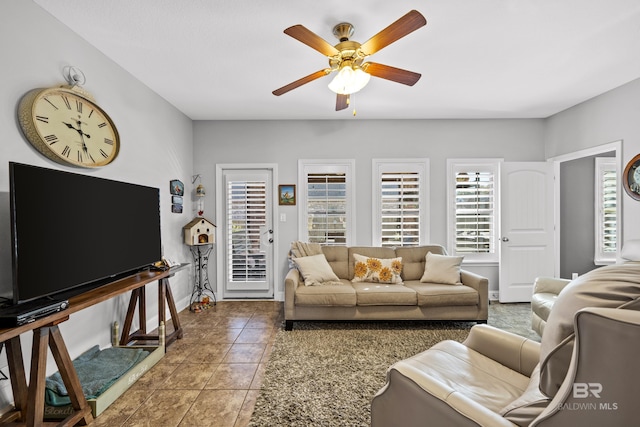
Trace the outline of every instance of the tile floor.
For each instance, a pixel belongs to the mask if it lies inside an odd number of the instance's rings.
[[[185,337],[170,344],[163,359],[138,380],[134,385],[92,422],[93,426],[124,427],[150,426],[157,427],[198,427],[217,426],[240,427],[248,424],[255,404],[275,335],[283,320],[282,302],[268,301],[221,301],[214,307],[195,314],[186,309],[179,314]]]

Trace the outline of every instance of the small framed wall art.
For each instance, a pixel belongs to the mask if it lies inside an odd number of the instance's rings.
[[[181,214],[183,211],[184,184],[178,179],[170,180],[170,194],[172,195],[171,200],[171,213],[177,213]]]
[[[184,185],[180,180],[176,179],[170,181],[170,192],[172,195],[183,196],[184,194]]]
[[[279,192],[279,205],[287,205],[292,206],[296,205],[296,190],[295,185],[291,184],[287,184],[278,186]]]

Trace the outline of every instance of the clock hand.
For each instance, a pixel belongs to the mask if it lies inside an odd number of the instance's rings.
[[[63,124],[65,124],[68,128],[78,131],[78,129],[76,129],[73,125],[69,123],[63,122]]]
[[[90,138],[90,135],[85,133],[81,130],[82,122],[78,120],[76,122],[78,126],[78,131],[81,135],[87,136],[85,137]]]
[[[82,136],[87,136],[85,137],[90,138],[90,135],[85,133],[79,128],[75,128],[72,124],[65,122],[63,122],[67,127],[74,130],[80,134]],[[81,126],[81,122],[78,121],[78,126]]]

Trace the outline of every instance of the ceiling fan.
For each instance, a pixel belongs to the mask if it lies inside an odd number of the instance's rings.
[[[354,93],[363,88],[372,76],[412,86],[420,79],[421,74],[382,64],[363,61],[369,56],[425,25],[427,20],[417,10],[412,10],[362,44],[349,40],[354,31],[354,27],[349,23],[339,23],[333,29],[333,34],[341,41],[333,46],[323,39],[302,25],[295,25],[284,30],[286,34],[327,56],[329,60],[329,67],[318,71],[288,84],[272,92],[275,96],[279,96],[303,85],[336,71],[337,75],[328,87],[337,94],[336,103],[336,111],[347,108],[350,101],[350,94]]]

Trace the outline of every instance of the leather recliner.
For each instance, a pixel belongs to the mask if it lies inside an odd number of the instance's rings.
[[[570,283],[569,279],[556,278],[550,277],[539,277],[534,280],[531,302],[531,324],[532,328],[538,335],[542,337],[548,317],[558,296],[563,289]],[[620,255],[619,263],[634,262],[640,261],[640,240],[630,240],[625,243]]]
[[[373,398],[371,406],[372,427],[397,426],[568,426],[634,425],[637,421],[637,401],[640,390],[640,378],[633,367],[640,347],[640,262],[629,262],[596,269],[572,281],[559,295],[550,314],[541,343],[486,325],[475,325],[464,342],[444,341],[417,355],[392,365],[387,372],[387,383]]]
[[[571,281],[566,279],[547,277],[539,277],[534,280],[531,302],[531,325],[533,330],[540,336],[542,336],[551,310],[559,294]]]

